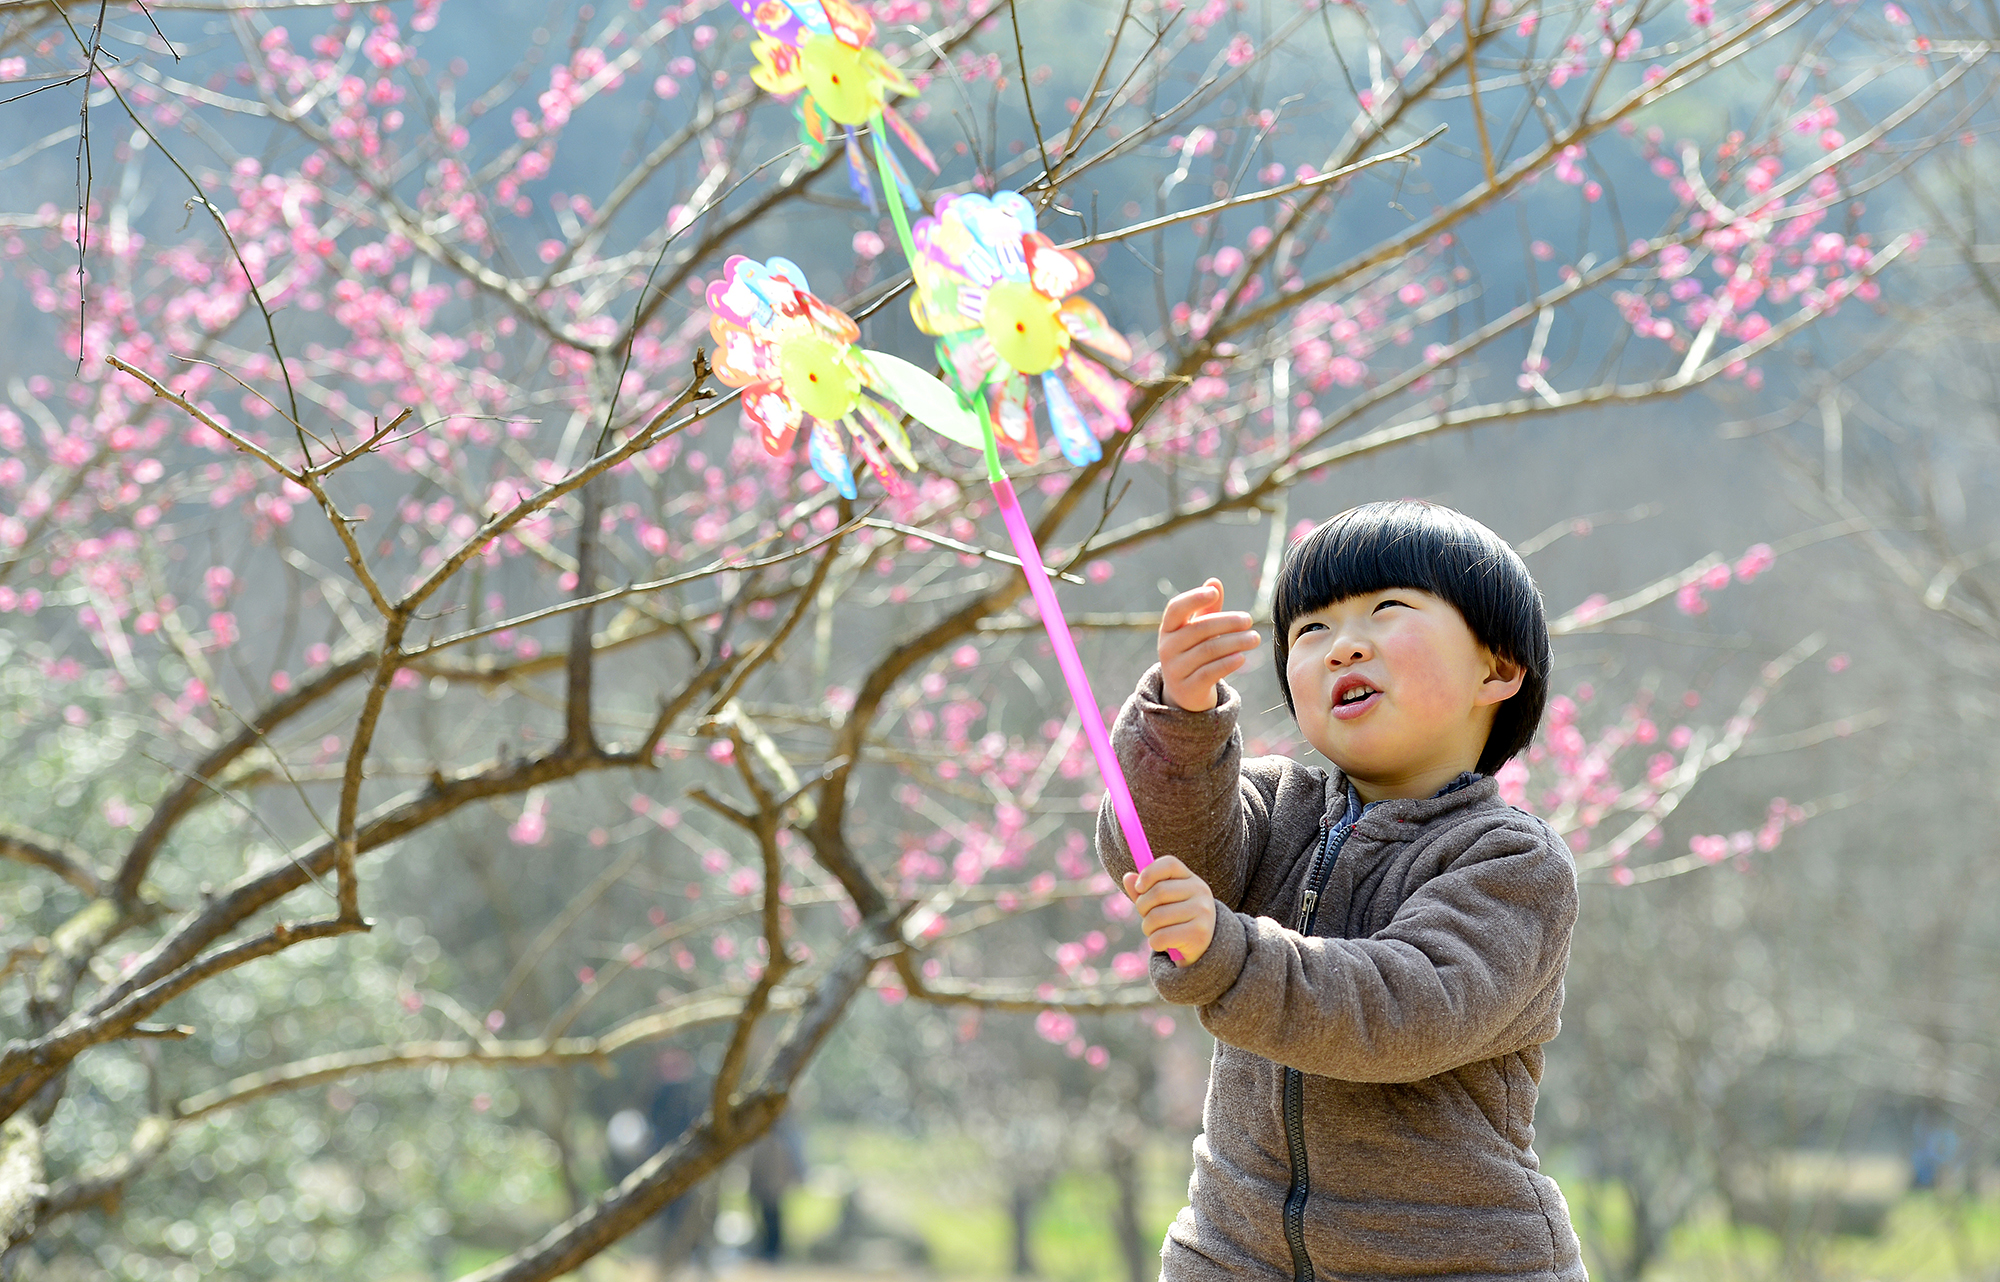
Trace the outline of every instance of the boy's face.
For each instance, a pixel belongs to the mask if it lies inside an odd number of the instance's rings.
[[[1459,774],[1477,767],[1499,703],[1519,690],[1524,676],[1519,665],[1498,658],[1479,642],[1456,608],[1433,594],[1410,589],[1388,589],[1341,600],[1297,617],[1290,625],[1287,677],[1299,726],[1309,742],[1353,781],[1363,801],[1432,795]]]

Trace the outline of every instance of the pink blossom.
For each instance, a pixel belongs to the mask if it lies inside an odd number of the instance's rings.
[[[542,797],[535,796],[525,805],[521,814],[509,830],[510,839],[521,845],[540,845],[547,837],[546,802]]]
[[[1769,544],[1759,543],[1749,548],[1735,564],[1734,571],[1738,580],[1746,584],[1774,565],[1775,555]]]

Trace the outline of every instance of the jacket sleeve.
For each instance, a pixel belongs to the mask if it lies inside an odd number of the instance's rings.
[[[1160,667],[1154,664],[1121,709],[1112,729],[1112,740],[1154,857],[1176,856],[1208,884],[1219,904],[1232,908],[1241,903],[1257,856],[1263,851],[1269,832],[1269,796],[1241,772],[1240,697],[1227,683],[1219,683],[1217,707],[1205,712],[1190,712],[1166,702]],[[1099,808],[1098,851],[1103,865],[1116,881],[1135,864],[1107,796]]]
[[[1268,918],[1219,911],[1215,939],[1193,966],[1177,969],[1163,956],[1152,961],[1152,978],[1167,999],[1198,1006],[1203,1025],[1221,1041],[1305,1072],[1352,1081],[1411,1082],[1553,1038],[1578,899],[1573,864],[1558,838],[1538,825],[1498,827],[1476,839],[1467,851],[1410,896],[1388,926],[1367,939],[1307,938]]]

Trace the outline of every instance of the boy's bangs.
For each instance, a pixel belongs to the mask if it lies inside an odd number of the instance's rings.
[[[1396,588],[1421,590],[1448,600],[1452,594],[1440,590],[1440,583],[1462,577],[1442,567],[1441,559],[1466,560],[1450,553],[1458,550],[1436,537],[1437,533],[1411,521],[1339,522],[1337,518],[1315,529],[1291,552],[1297,563],[1291,573],[1282,574],[1274,598],[1274,616],[1283,620],[1286,633],[1298,616],[1351,597]]]

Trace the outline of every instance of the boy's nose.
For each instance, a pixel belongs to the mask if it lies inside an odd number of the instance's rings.
[[[1338,667],[1361,661],[1368,657],[1368,651],[1365,644],[1357,640],[1342,638],[1328,649],[1328,666]]]

